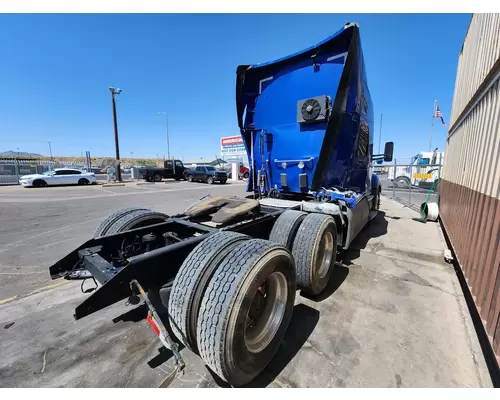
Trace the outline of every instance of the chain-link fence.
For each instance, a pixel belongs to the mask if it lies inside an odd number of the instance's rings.
[[[395,164],[374,167],[374,171],[380,179],[383,194],[415,210],[420,212],[421,205],[426,202],[438,202],[439,196],[439,188],[442,165],[438,164],[431,165],[407,164]]]
[[[0,185],[18,184],[21,176],[33,174],[41,174],[54,168],[54,162],[50,161],[16,158],[11,158],[1,159],[0,157]]]

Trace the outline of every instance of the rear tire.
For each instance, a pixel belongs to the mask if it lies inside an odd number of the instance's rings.
[[[313,295],[316,295],[323,291],[332,275],[336,258],[337,240],[336,224],[332,217],[324,214],[313,213],[306,216],[298,230],[292,246],[292,253],[296,262],[297,274],[297,284],[303,291]]]
[[[42,179],[38,179],[33,182],[33,187],[45,187],[47,186],[47,182],[46,181]]]
[[[223,259],[239,244],[251,237],[239,233],[226,231],[217,233],[209,237],[196,246],[184,261],[175,277],[168,304],[170,326],[176,337],[188,348],[197,354],[196,328],[197,329],[198,314],[203,296],[206,288],[215,271]]]
[[[287,248],[291,251],[292,249],[292,245],[299,227],[302,222],[307,215],[307,213],[301,211],[291,210],[287,210],[281,214],[276,221],[270,233],[269,240],[273,242],[281,245]]]
[[[411,186],[411,182],[409,178],[405,176],[400,176],[395,179],[393,183],[396,187],[397,188],[408,188]]]
[[[266,367],[276,353],[284,336],[292,315],[296,291],[296,278],[293,258],[288,250],[281,246],[259,239],[251,239],[240,244],[220,263],[205,292],[199,313],[197,328],[197,342],[200,355],[209,367],[223,379],[233,386],[241,386],[251,381]]]
[[[168,215],[161,213],[152,211],[150,210],[145,209],[133,211],[124,215],[115,221],[108,229],[106,233],[106,236],[139,228],[163,222],[168,218]]]
[[[380,186],[379,186],[373,195],[374,195],[373,199],[372,210],[377,211],[380,209],[380,202],[381,190]]]
[[[125,208],[117,211],[108,216],[105,220],[103,220],[97,229],[93,237],[94,238],[105,236],[109,228],[118,220],[125,215],[137,211],[142,210],[151,211],[145,208],[135,207],[131,208]]]
[[[157,182],[161,182],[162,180],[162,176],[158,174],[155,174],[154,177],[154,181]]]

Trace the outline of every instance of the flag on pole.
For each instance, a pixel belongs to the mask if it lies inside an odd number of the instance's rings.
[[[437,105],[436,108],[434,116],[434,118],[440,118],[442,122],[443,125],[446,126],[446,124],[442,116],[442,113],[440,112],[439,105]]]

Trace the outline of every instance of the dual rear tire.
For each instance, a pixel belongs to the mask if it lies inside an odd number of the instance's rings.
[[[324,289],[332,274],[336,251],[336,227],[332,217],[320,214],[308,214],[297,211],[287,210],[277,220],[270,234],[270,240],[255,239],[237,232],[223,231],[216,233],[197,245],[184,261],[174,280],[168,297],[160,302],[168,308],[169,324],[174,334],[187,347],[199,355],[213,371],[232,386],[244,386],[262,372],[275,355],[285,334],[292,316],[297,287],[311,294],[317,294]],[[168,215],[141,208],[127,208],[111,214],[98,228],[93,237],[97,238],[165,221]]]
[[[269,240],[287,247],[292,252],[296,265],[298,287],[310,295],[317,295],[323,291],[328,283],[333,273],[337,249],[337,231],[335,221],[331,216],[315,213],[309,214],[299,211],[287,210],[278,218],[271,231]]]
[[[248,236],[233,232],[219,232],[200,243],[185,260],[174,281],[168,307],[171,328],[179,339],[188,347],[199,355],[211,369],[232,386],[242,386],[255,378],[273,358],[286,331],[292,315],[296,290],[296,273],[292,255],[285,247],[260,239],[252,239]]]
[[[180,341],[203,359],[210,369],[232,386],[243,386],[261,373],[276,353],[289,325],[293,310],[297,286],[304,291],[315,295],[324,290],[333,272],[336,252],[336,227],[333,217],[320,214],[308,214],[297,211],[287,210],[278,218],[270,235],[270,240],[253,239],[246,235],[228,231],[216,233],[199,244],[185,260],[175,278],[168,304],[170,327]]]

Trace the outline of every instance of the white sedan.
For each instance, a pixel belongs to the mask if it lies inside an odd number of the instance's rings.
[[[59,185],[81,185],[96,184],[95,174],[93,173],[72,169],[63,168],[49,171],[42,174],[37,174],[22,176],[19,181],[22,186],[27,187],[41,187]]]

